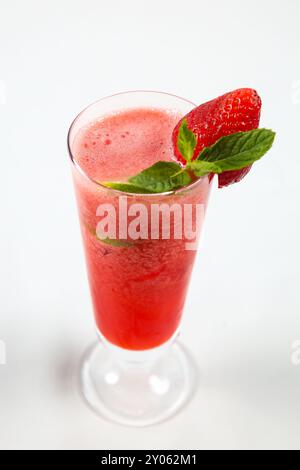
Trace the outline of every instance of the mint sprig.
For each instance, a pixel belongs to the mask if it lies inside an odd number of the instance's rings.
[[[185,159],[187,163],[184,167],[174,162],[170,162],[160,161],[149,167],[133,177],[129,178],[128,183],[123,183],[107,182],[102,184],[110,188],[125,192],[145,194],[150,193],[161,193],[175,190],[188,185],[193,179],[193,177],[201,177],[213,173],[221,174],[225,171],[235,170],[239,170],[252,164],[261,158],[271,148],[276,134],[272,130],[266,129],[257,129],[245,132],[240,132],[221,137],[220,139],[211,146],[203,149],[195,160],[192,160],[196,146],[197,140],[196,136],[187,126],[186,120],[184,119],[179,129],[177,144],[178,148]]]

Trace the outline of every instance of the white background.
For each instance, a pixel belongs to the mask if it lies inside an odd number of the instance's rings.
[[[207,1],[193,0],[138,0],[26,1],[0,0],[0,140],[1,150],[0,337],[6,343],[7,365],[0,365],[0,448],[94,448],[98,449],[131,448],[182,449],[201,448],[300,448],[300,365],[292,365],[292,342],[300,340],[299,231],[300,165],[299,144],[300,98],[300,4],[298,0]],[[232,89],[244,86],[256,87],[263,99],[262,125],[277,130],[277,139],[274,148],[239,185],[213,192],[186,310],[181,339],[192,351],[201,371],[200,388],[192,403],[172,420],[151,428],[137,429],[120,427],[102,420],[91,412],[79,396],[76,380],[79,361],[87,345],[96,339],[66,148],[66,132],[74,115],[93,100],[120,91],[135,89],[151,89],[171,92],[200,103]]]

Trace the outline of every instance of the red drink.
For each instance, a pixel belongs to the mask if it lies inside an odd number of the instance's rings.
[[[150,194],[127,193],[106,187],[103,182],[123,182],[159,161],[173,162],[172,131],[179,119],[194,107],[192,103],[169,94],[150,92],[130,92],[104,98],[85,109],[74,121],[69,132],[68,141],[89,278],[97,330],[106,341],[100,341],[86,354],[81,371],[82,392],[88,403],[101,415],[119,423],[140,426],[156,423],[174,414],[189,398],[195,385],[194,363],[177,342],[173,341],[179,326],[195,255],[195,245],[192,232],[201,220],[196,217],[198,207],[205,208],[210,188],[207,176],[175,191]],[[113,222],[111,227],[103,236],[103,220],[108,227]],[[192,223],[186,232],[186,220]]]
[[[99,218],[97,211],[98,205],[110,203],[116,210],[118,228],[120,221],[118,213],[120,192],[104,188],[88,179],[75,168],[74,177],[90,285],[97,328],[108,341],[122,348],[132,350],[145,350],[159,346],[171,338],[179,326],[196,251],[186,249],[187,238],[175,239],[174,232],[175,217],[170,213],[170,239],[162,239],[162,225],[159,230],[159,239],[151,239],[150,227],[147,229],[148,239],[134,240],[127,235],[126,244],[121,240],[118,244],[105,243],[97,238],[96,229]],[[95,181],[123,181],[160,160],[172,161],[173,157],[171,137],[172,131],[181,115],[168,109],[153,109],[149,107],[132,109],[113,114],[108,114],[80,129],[73,142],[72,151],[76,162],[84,174]],[[137,203],[142,203],[149,211],[149,226],[151,204],[178,205],[183,211],[184,205],[206,204],[210,186],[207,177],[189,186],[171,194],[148,195],[127,194],[127,202],[128,208]]]

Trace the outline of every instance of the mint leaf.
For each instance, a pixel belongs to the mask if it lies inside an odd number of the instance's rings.
[[[189,162],[189,167],[197,177],[201,177],[210,173],[222,173],[221,167],[216,164],[216,163],[197,160],[195,160],[190,163]]]
[[[96,234],[97,241],[98,240],[103,243],[108,244],[115,247],[132,247],[133,245],[134,244],[124,240],[112,239],[108,238],[108,237],[104,239],[99,239]]]
[[[115,247],[132,247],[133,245],[134,244],[125,240],[111,239],[107,237],[104,239],[98,237],[95,229],[85,222],[83,222],[83,224],[91,235],[93,235],[97,240],[98,241],[103,243],[108,244]]]
[[[182,169],[180,165],[174,162],[169,162],[159,161],[150,167],[144,170],[140,173],[130,178],[129,182],[135,186],[154,193],[167,192],[190,183],[191,179],[188,173]]]
[[[204,148],[197,158],[197,160],[190,163],[189,168],[193,170],[198,177],[205,169],[206,172],[221,173],[230,170],[238,170],[248,166],[261,158],[272,146],[275,136],[273,131],[266,129],[256,129],[246,132],[241,132],[222,137],[214,144],[210,147]]]
[[[182,169],[170,177],[172,185],[176,188],[179,188],[188,185],[192,180],[192,179],[189,173],[186,169]]]
[[[136,186],[132,184],[128,183],[107,182],[101,182],[100,184],[103,186],[120,191],[129,193],[146,194],[153,193],[153,191],[148,190],[144,188]]]
[[[184,159],[189,162],[192,158],[197,144],[197,139],[195,134],[188,128],[186,119],[183,119],[179,129],[177,140],[177,147],[181,154]]]

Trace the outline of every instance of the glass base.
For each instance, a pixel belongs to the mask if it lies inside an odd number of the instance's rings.
[[[175,342],[168,347],[158,358],[155,354],[155,359],[151,360],[131,362],[127,360],[121,360],[119,356],[114,354],[104,343],[99,342],[88,350],[84,357],[81,372],[81,386],[84,397],[93,410],[103,417],[120,424],[134,426],[148,426],[165,420],[176,414],[187,402],[191,397],[195,389],[197,373],[194,363],[182,346]],[[140,352],[135,350],[134,354],[138,358]]]

